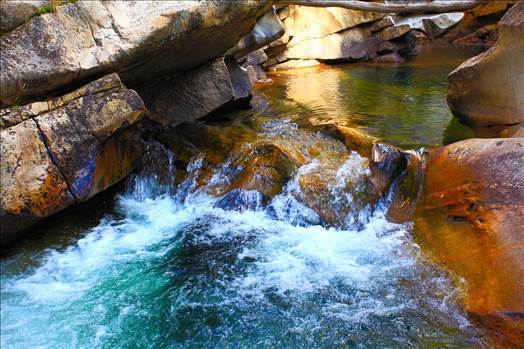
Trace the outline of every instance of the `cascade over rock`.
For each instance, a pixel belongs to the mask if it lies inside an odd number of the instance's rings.
[[[516,124],[524,122],[524,96],[523,92],[524,80],[524,39],[524,2],[519,2],[510,9],[499,23],[499,38],[493,48],[463,63],[449,75],[448,103],[453,113],[462,120],[470,124],[483,126]]]

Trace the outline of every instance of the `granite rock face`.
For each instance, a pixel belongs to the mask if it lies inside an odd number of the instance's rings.
[[[258,18],[270,10],[271,1],[204,1],[200,2],[184,1],[94,1],[77,2],[60,6],[57,12],[34,17],[27,23],[0,37],[2,52],[0,59],[0,81],[2,85],[0,103],[5,106],[58,94],[82,81],[87,81],[110,72],[117,72],[128,86],[135,88],[154,78],[184,72],[220,56],[252,30]]]
[[[2,0],[0,8],[0,33],[6,32],[13,29],[18,26],[23,24],[31,16],[36,13],[38,9],[49,4],[49,0]]]
[[[19,230],[24,229],[40,219],[55,213],[76,202],[85,201],[97,193],[116,183],[133,170],[140,161],[142,149],[140,137],[133,125],[139,120],[145,110],[144,103],[135,91],[124,88],[117,74],[111,74],[66,95],[47,101],[33,103],[20,108],[1,111],[1,178],[2,182],[1,189],[2,199],[0,208],[2,228],[1,235],[2,243],[6,243],[15,238]]]

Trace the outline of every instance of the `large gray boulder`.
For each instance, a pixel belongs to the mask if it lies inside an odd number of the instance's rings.
[[[524,2],[519,2],[510,9],[499,23],[499,38],[493,48],[463,63],[449,75],[448,103],[453,114],[468,123],[482,126],[515,124],[524,122]]]
[[[248,103],[251,96],[252,86],[247,72],[237,64],[234,59],[220,59],[184,73],[175,77],[170,77],[157,81],[151,88],[143,90],[141,94],[153,119],[165,125],[170,125],[185,121],[194,121],[211,113],[221,108],[244,102]]]
[[[1,120],[0,175],[1,180],[0,193],[0,236],[2,244],[10,241],[18,236],[18,232],[39,220],[55,213],[76,202],[84,201],[122,179],[137,166],[141,158],[142,147],[138,131],[134,126],[145,110],[143,102],[135,91],[125,88],[116,74],[111,74],[66,95],[43,102],[38,102],[18,108],[0,111]]]
[[[34,17],[29,22],[4,35],[0,39],[2,50],[0,57],[0,82],[2,86],[0,94],[0,104],[9,105],[61,92],[75,84],[109,72],[118,72],[126,85],[136,88],[148,80],[168,74],[184,72],[220,56],[251,31],[258,18],[270,10],[271,0],[253,1],[244,0],[234,1],[110,1],[92,0],[60,6],[57,12]]]

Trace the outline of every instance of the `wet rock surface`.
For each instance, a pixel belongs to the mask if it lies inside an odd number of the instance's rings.
[[[139,133],[133,125],[139,120],[145,109],[142,101],[137,93],[124,87],[116,74],[112,74],[83,87],[67,95],[44,102],[38,102],[2,112],[2,198],[2,240],[6,242],[15,236],[19,230],[76,202],[84,201],[122,179],[136,167],[141,157],[141,144]]]
[[[425,173],[424,186],[415,217],[415,234],[424,248],[428,249],[441,262],[465,278],[468,283],[466,305],[467,310],[475,314],[485,321],[500,325],[502,332],[518,345],[522,345],[524,326],[522,319],[524,312],[524,251],[522,243],[524,236],[524,173],[522,165],[524,158],[524,138],[482,140],[473,139],[456,143],[429,152]]]

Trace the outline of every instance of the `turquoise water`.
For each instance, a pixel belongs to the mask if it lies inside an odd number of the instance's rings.
[[[197,180],[205,165],[202,157],[196,156],[183,169],[187,176],[179,184],[147,167],[123,188],[56,216],[33,229],[31,239],[7,252],[1,260],[1,348],[411,348],[476,348],[490,346],[485,332],[470,321],[462,308],[462,281],[430,262],[411,238],[411,223],[399,225],[388,222],[384,216],[388,200],[382,200],[371,208],[355,208],[362,224],[355,226],[346,216],[335,226],[323,223],[305,199],[299,181],[327,161],[321,154],[313,154],[292,174],[278,195],[266,201],[259,192],[236,189],[216,198],[205,189],[229,184],[237,174],[227,153],[223,162],[212,169],[211,181],[199,187]],[[442,78],[452,67],[448,64],[431,70],[402,67],[336,67],[281,77],[272,86],[261,90],[270,100],[258,121],[267,139],[312,133],[311,137],[296,137],[297,145],[306,138],[317,140],[316,131],[307,129],[304,119],[331,119],[358,126],[377,137],[402,146],[439,144],[451,117],[444,106]],[[329,210],[342,212],[342,207],[352,206],[353,196],[346,193],[349,184],[369,180],[370,172],[365,158],[349,151],[342,161],[325,167],[328,191],[341,199],[329,203]],[[173,154],[163,151],[167,173],[175,173]],[[238,140],[236,147],[250,146],[258,140]],[[375,96],[376,86],[384,83],[384,91]],[[334,90],[331,81],[337,81],[338,90]],[[232,122],[215,120],[215,124]]]
[[[339,229],[309,224],[297,218],[310,216],[312,211],[293,198],[293,182],[265,207],[255,193],[242,192],[223,209],[224,198],[214,198],[195,188],[191,173],[199,172],[200,163],[197,159],[191,166],[189,177],[172,193],[158,193],[159,186],[149,177],[139,177],[126,194],[119,195],[114,211],[65,249],[48,249],[32,257],[31,266],[11,271],[9,258],[2,261],[2,348],[235,348],[345,347],[350,348],[446,346],[451,347],[477,347],[482,340],[482,333],[469,323],[456,301],[460,301],[460,290],[451,277],[423,258],[409,235],[410,225],[398,225],[386,222],[381,208],[376,210],[362,230]],[[359,156],[354,153],[348,156],[348,161]],[[361,172],[349,176],[367,175]]]

